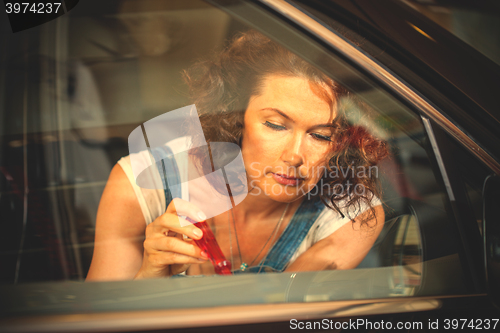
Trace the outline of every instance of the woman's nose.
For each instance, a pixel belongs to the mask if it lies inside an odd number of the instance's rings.
[[[304,157],[302,143],[303,137],[299,134],[295,134],[285,145],[282,155],[282,160],[290,166],[298,167],[304,163]]]

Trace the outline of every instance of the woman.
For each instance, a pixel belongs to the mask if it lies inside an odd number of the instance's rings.
[[[186,75],[207,142],[232,142],[240,145],[248,180],[248,196],[230,211],[207,220],[225,256],[232,259],[233,269],[244,271],[295,271],[355,268],[367,254],[383,227],[384,213],[377,195],[377,181],[372,173],[359,174],[356,170],[373,166],[387,154],[385,143],[375,138],[362,128],[349,125],[340,105],[340,97],[348,95],[338,84],[287,50],[258,33],[250,31],[238,37],[213,61],[200,63]],[[165,193],[161,199],[138,199],[134,181],[126,173],[128,160],[122,159],[113,169],[103,194],[97,216],[94,254],[87,280],[99,280],[168,277],[186,272],[191,275],[213,274],[214,270],[206,254],[187,238],[199,239],[204,235],[195,223],[181,228],[178,218],[182,215],[198,222],[205,219],[203,211],[193,203],[177,198],[170,202]],[[203,174],[204,162],[195,151],[190,157],[200,168],[188,172]],[[190,198],[198,195],[190,189]],[[167,207],[157,208],[164,202]]]

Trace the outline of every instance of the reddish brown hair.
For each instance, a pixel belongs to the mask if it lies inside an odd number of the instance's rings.
[[[308,63],[285,48],[261,34],[254,31],[249,31],[235,37],[228,46],[211,60],[201,61],[183,74],[189,86],[192,102],[196,105],[204,133],[207,142],[232,142],[241,145],[244,114],[251,96],[259,95],[264,79],[270,75],[279,75],[305,78],[309,80],[313,91],[326,100],[337,112],[337,117],[334,121],[338,124],[331,153],[328,157],[328,170],[347,168],[357,166],[368,167],[376,165],[387,153],[385,142],[376,138],[362,127],[349,125],[346,109],[340,103],[343,98],[351,98],[345,88]],[[356,173],[345,175],[341,173],[338,177],[332,177],[328,171],[316,186],[329,186],[334,189],[336,185],[342,185],[347,190],[342,193],[326,193],[318,191],[320,199],[328,206],[342,214],[341,209],[337,204],[342,200],[346,200],[348,208],[365,203],[370,207],[373,196],[380,196],[376,177],[358,177]],[[354,191],[356,185],[362,185],[366,191],[361,196]]]

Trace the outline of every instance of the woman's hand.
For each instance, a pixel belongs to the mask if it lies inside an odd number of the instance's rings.
[[[193,204],[179,198],[175,198],[168,206],[166,212],[147,226],[145,234],[146,238],[144,242],[144,251],[142,265],[135,277],[136,279],[147,278],[155,278],[175,275],[185,271],[192,264],[200,264],[208,260],[208,254],[202,251],[191,241],[184,240],[183,235],[197,240],[203,237],[203,233],[201,229],[182,218],[179,216],[186,216],[195,221],[201,221],[206,220],[205,214]],[[181,220],[185,226],[181,227]]]

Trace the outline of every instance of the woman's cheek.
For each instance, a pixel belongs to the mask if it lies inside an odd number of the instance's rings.
[[[326,171],[327,169],[327,164],[324,159],[326,157],[322,156],[316,156],[315,158],[308,160],[307,164],[309,167],[307,171],[307,175],[309,176],[311,185],[313,188],[322,177]]]
[[[315,168],[319,168],[326,165],[328,162],[328,156],[331,150],[332,145],[330,144],[331,145],[327,145],[312,147],[308,147],[308,151],[310,152],[309,157],[308,155],[309,164],[315,166]]]

